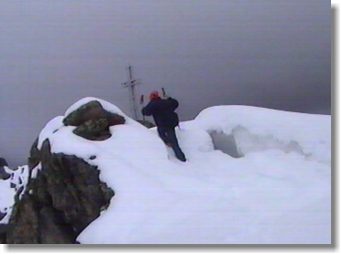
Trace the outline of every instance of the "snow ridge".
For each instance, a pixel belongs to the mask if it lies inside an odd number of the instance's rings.
[[[330,157],[330,116],[303,114],[243,106],[220,106],[209,108],[203,111],[192,121],[182,122],[177,134],[181,146],[188,159],[186,163],[179,162],[159,138],[155,130],[147,129],[124,114],[115,106],[97,98],[85,98],[76,103],[66,111],[66,115],[80,106],[94,99],[98,100],[107,111],[120,114],[125,117],[127,123],[110,127],[111,137],[103,141],[90,141],[73,134],[73,126],[63,126],[63,117],[53,118],[39,134],[39,145],[48,137],[52,152],[77,156],[100,169],[100,179],[116,192],[110,206],[78,236],[80,243],[107,244],[200,244],[242,244],[246,243],[271,244],[299,243],[304,244],[331,243],[330,210],[330,182],[331,178]],[[215,149],[210,132],[220,132],[234,137],[238,150],[244,156],[235,158]]]

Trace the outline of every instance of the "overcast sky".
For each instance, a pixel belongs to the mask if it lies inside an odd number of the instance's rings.
[[[110,101],[129,113],[128,91],[119,85],[128,77],[125,69],[128,64],[133,65],[136,78],[141,79],[142,83],[138,88],[138,94],[165,87],[168,93],[181,101],[179,113],[182,120],[192,119],[205,107],[222,104],[238,104],[260,106],[294,111],[330,114],[330,0],[225,0],[221,1],[151,0],[138,1],[128,0],[119,1],[109,0],[62,0],[26,1],[2,0],[0,6],[0,113],[1,117],[0,156],[4,157],[13,165],[25,163],[30,146],[46,122],[57,115],[61,115],[71,103],[85,96],[95,96]]]

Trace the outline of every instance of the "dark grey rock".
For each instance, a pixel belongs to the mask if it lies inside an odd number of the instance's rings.
[[[0,157],[0,167],[8,166],[8,164],[6,160],[4,158]]]
[[[17,202],[14,205],[10,220],[6,238],[7,243],[11,244],[26,243],[76,243],[76,239],[80,232],[95,219],[100,215],[100,212],[107,208],[114,193],[107,185],[99,180],[99,171],[96,166],[92,166],[76,156],[51,153],[49,141],[47,139],[43,144],[42,148],[39,152],[42,168],[35,179],[30,179],[25,192],[20,200],[16,197]]]
[[[78,126],[74,131],[75,134],[87,139],[92,140],[103,140],[108,139],[111,135],[109,129],[110,126],[112,126],[125,123],[125,117],[106,111],[98,101],[94,100],[87,103],[83,105],[71,113],[63,119],[64,125],[69,126]]]
[[[0,180],[6,180],[10,178],[11,176],[11,174],[7,173],[4,168],[5,167],[0,167]]]

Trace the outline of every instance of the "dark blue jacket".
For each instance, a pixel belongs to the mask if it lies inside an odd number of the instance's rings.
[[[171,128],[176,127],[179,123],[179,119],[177,113],[174,112],[176,108],[177,108],[179,104],[178,101],[172,98],[165,99],[157,98],[158,99],[154,99],[147,104],[142,110],[142,114],[147,116],[151,116],[152,115],[157,126],[158,127],[166,127]]]

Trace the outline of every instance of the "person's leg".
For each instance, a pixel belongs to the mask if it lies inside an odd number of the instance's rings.
[[[167,135],[167,133],[166,129],[161,127],[157,127],[157,129],[159,136],[163,141],[165,144],[169,143]]]
[[[171,145],[171,146],[174,151],[177,158],[182,161],[186,161],[186,158],[184,154],[179,146],[175,131],[175,129],[173,128],[171,128],[167,130],[167,137],[168,141]]]

